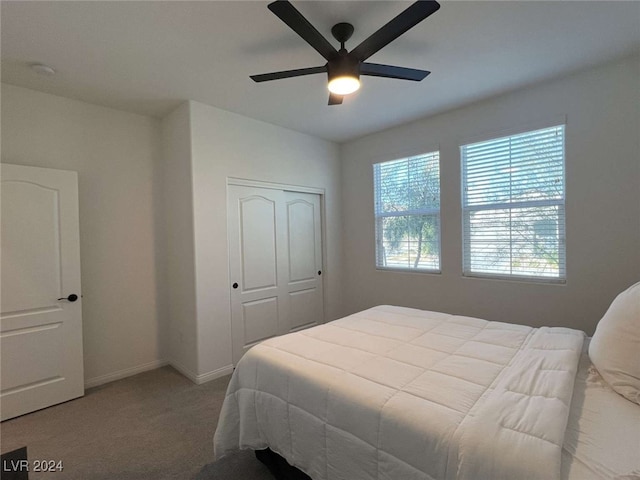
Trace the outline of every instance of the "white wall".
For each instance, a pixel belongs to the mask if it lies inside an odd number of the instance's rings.
[[[552,81],[379,133],[346,144],[341,147],[342,164],[345,309],[352,312],[383,302],[532,325],[561,325],[582,329],[592,334],[597,322],[617,293],[640,279],[640,80],[640,58],[632,57],[558,80]],[[566,191],[567,281],[565,285],[556,285],[469,278],[462,277],[461,210],[459,144],[472,138],[563,116],[567,117],[566,136]],[[429,151],[440,148],[441,171],[442,271],[441,275],[377,271],[374,266],[374,236],[372,163]]]
[[[153,119],[13,86],[2,84],[2,162],[78,171],[79,179],[81,262],[83,304],[84,364],[86,384],[91,386],[157,366],[162,362],[164,341],[161,328],[162,298],[158,277],[159,252],[157,246],[159,219],[160,180],[156,166],[160,153],[160,121]]]
[[[168,230],[181,230],[182,242],[192,241],[195,248],[195,259],[185,255],[184,262],[192,262],[195,279],[197,362],[197,368],[194,372],[187,364],[182,371],[196,381],[202,381],[230,372],[232,364],[230,294],[227,234],[227,177],[233,177],[325,189],[326,243],[325,267],[323,274],[325,285],[326,319],[331,320],[341,316],[342,271],[341,238],[340,164],[337,146],[332,143],[195,102],[188,102],[193,212],[193,231],[189,228],[179,228],[169,220]],[[171,322],[194,330],[190,319],[177,317],[174,312]],[[181,301],[189,301],[188,292],[184,288]],[[175,153],[170,153],[164,162],[174,162]],[[168,271],[169,282],[175,273],[171,267]],[[183,116],[185,107],[173,114]],[[188,340],[192,334],[184,332],[183,337]],[[168,249],[170,257],[176,253]]]

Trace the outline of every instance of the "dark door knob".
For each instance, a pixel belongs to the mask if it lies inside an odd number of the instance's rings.
[[[70,302],[74,302],[79,298],[78,295],[74,294],[72,294],[67,297],[58,298],[58,301],[62,300],[66,300]]]
[[[235,289],[239,288],[238,287],[238,283],[235,283],[231,286]]]
[[[319,275],[323,274],[322,273],[319,269],[318,274]]]

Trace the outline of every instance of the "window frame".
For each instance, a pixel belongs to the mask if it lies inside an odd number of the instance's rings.
[[[430,151],[383,161],[377,162],[372,165],[373,176],[374,224],[374,262],[376,270],[383,271],[422,274],[440,274],[442,271],[442,263],[441,246],[442,240],[441,217],[441,173],[440,152],[437,148]],[[429,208],[410,209],[392,212],[382,212],[379,203],[380,186],[379,169],[381,165],[402,161],[408,161],[434,155],[437,163],[438,171],[438,208],[429,207]],[[422,215],[434,217],[437,223],[438,228],[437,237],[437,246],[438,252],[437,256],[438,264],[438,268],[410,267],[394,266],[382,265],[384,254],[379,247],[380,243],[379,235],[382,230],[380,223],[385,218],[407,216],[424,216]]]
[[[566,119],[562,120],[484,136],[480,138],[465,142],[459,145],[460,159],[461,210],[462,234],[461,242],[462,250],[462,277],[515,281],[550,284],[566,284],[567,279],[566,230]],[[467,205],[467,162],[464,148],[469,146],[489,142],[497,142],[527,134],[532,134],[536,132],[555,128],[562,128],[562,162],[561,169],[562,179],[561,186],[562,198],[556,199],[528,200],[495,202],[471,206]],[[495,210],[512,210],[530,207],[532,208],[553,206],[558,208],[558,276],[552,276],[512,273],[498,273],[475,271],[471,271],[471,246],[468,234],[470,218],[469,212]],[[513,273],[513,262],[510,260],[510,269]],[[513,228],[510,219],[509,224],[509,231]],[[514,245],[510,240],[510,250]]]

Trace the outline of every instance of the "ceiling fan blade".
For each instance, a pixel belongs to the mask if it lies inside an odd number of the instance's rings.
[[[268,8],[326,59],[329,60],[338,56],[338,52],[294,6],[286,0],[278,0],[269,4]]]
[[[365,60],[429,16],[435,12],[440,8],[440,4],[433,0],[421,0],[416,2],[409,7],[366,39],[349,53],[361,61]]]
[[[268,73],[264,74],[252,75],[249,77],[256,82],[261,82],[274,80],[295,77],[314,74],[323,73],[327,72],[326,66],[321,66],[317,67],[313,67]]]
[[[330,92],[329,101],[328,100],[328,105],[337,105],[342,104],[344,96],[336,94]]]
[[[361,75],[373,76],[408,80],[421,81],[432,72],[417,69],[370,63],[361,63],[360,70]]]

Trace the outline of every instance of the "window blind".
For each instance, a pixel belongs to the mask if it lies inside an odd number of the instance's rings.
[[[439,152],[432,152],[423,155],[375,164],[374,171],[376,258],[376,266],[380,268],[403,269],[419,269],[433,271],[440,271],[440,179]]]
[[[524,277],[562,280],[566,278],[565,254],[565,185],[564,160],[565,156],[564,125],[543,129],[461,146],[463,195],[463,274],[470,275]]]

